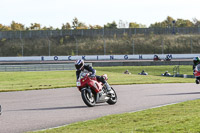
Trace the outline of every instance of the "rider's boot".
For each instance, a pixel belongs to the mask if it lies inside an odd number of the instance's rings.
[[[196,84],[199,84],[199,80],[197,78],[196,80]]]
[[[111,88],[109,84],[106,82],[105,85],[107,89],[107,93],[110,94],[111,94],[110,91],[111,93]]]

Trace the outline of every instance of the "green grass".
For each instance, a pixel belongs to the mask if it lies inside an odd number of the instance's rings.
[[[53,71],[43,72],[39,71],[41,72],[0,72],[0,91],[9,91],[26,90],[41,89],[56,88],[74,86],[75,84],[75,76],[73,71]]]
[[[160,75],[167,71],[172,74],[173,74],[173,70],[174,66],[122,66],[124,67],[118,66],[120,67],[96,67],[97,73],[99,70],[101,74],[103,73],[107,73],[109,77],[109,83],[114,84],[143,84],[162,83],[190,83],[194,82],[194,79],[188,78],[182,78],[164,77]],[[185,74],[192,75],[192,66],[188,66],[190,65],[186,66],[180,66],[180,73]],[[150,75],[146,76],[137,74],[144,70]],[[130,74],[132,75],[126,75],[122,73],[126,70],[127,70],[132,73]]]
[[[76,85],[76,80],[75,71],[36,71],[34,72],[0,72],[0,92],[7,91],[17,91],[26,90],[47,89],[52,88],[71,87],[75,87]],[[167,77],[159,76],[167,70],[172,74],[174,73],[172,71],[174,66],[122,66],[120,67],[98,67],[94,68],[97,70],[97,75],[102,75],[105,73],[107,74],[109,78],[108,82],[113,85],[128,84],[142,84],[163,83],[190,83],[194,82],[194,79],[187,78],[179,78]],[[184,74],[188,74],[191,75],[192,73],[192,66],[180,66],[180,73]],[[149,76],[139,75],[137,74],[143,70],[143,69],[148,72]],[[127,75],[123,74],[123,72],[128,69],[132,74],[131,75]]]
[[[98,70],[106,72],[106,71],[108,72],[123,73],[125,70],[129,70],[132,74],[137,74],[141,72],[143,70],[145,70],[149,75],[158,76],[159,76],[166,71],[167,71],[172,74],[173,74],[173,68],[176,66],[170,65],[168,66],[124,66],[108,67],[98,67],[94,68],[98,71]],[[180,67],[179,65],[180,73],[183,74],[191,75],[193,74],[192,67],[193,66],[187,65],[181,65]]]
[[[166,106],[158,108],[148,109],[148,110],[131,113],[120,114],[116,115],[112,115],[103,117],[93,120],[86,121],[84,122],[80,122],[72,124],[58,128],[42,131],[34,132],[35,133],[156,133],[154,132],[163,133],[199,133],[200,131],[200,110],[199,108],[200,104],[200,100],[196,100],[192,101],[189,101],[177,104]]]

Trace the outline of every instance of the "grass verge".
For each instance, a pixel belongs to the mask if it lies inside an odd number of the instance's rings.
[[[76,86],[76,82],[75,71],[35,71],[33,72],[0,72],[0,92],[9,91],[33,90],[42,89],[56,88],[69,87],[74,87]],[[174,66],[121,66],[119,67],[98,67],[94,68],[97,70],[97,75],[101,75],[105,73],[108,74],[109,79],[108,82],[113,85],[132,84],[141,84],[162,83],[190,83],[194,82],[194,79],[184,78],[176,78],[159,76],[167,70],[171,73],[173,73],[172,71]],[[181,73],[184,74],[192,74],[192,71],[191,66],[180,66]],[[149,75],[148,76],[138,75],[138,73],[142,71],[143,70],[147,71]],[[128,69],[132,74],[131,75],[127,75],[123,74],[123,72]]]
[[[106,116],[93,120],[86,121],[84,122],[80,122],[72,124],[58,128],[41,131],[33,132],[36,133],[95,133],[150,133],[154,132],[165,133],[184,133],[182,132],[196,133],[200,132],[200,125],[199,127],[200,119],[200,112],[199,108],[200,104],[200,100],[192,100],[194,101],[189,101],[172,105],[164,106],[159,108],[155,108],[137,112]]]

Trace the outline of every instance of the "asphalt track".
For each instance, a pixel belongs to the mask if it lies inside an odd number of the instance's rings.
[[[76,88],[67,88],[44,90],[25,91],[13,92],[4,92],[0,93],[0,103],[2,107],[2,114],[0,117],[0,133],[19,133],[55,127],[72,123],[79,121],[83,121],[93,119],[104,116],[112,114],[116,114],[128,112],[132,112],[146,109],[150,108],[184,101],[189,100],[198,99],[200,96],[200,86],[193,83],[175,83],[173,84],[152,84],[130,85],[123,85],[113,86],[118,94],[118,101],[116,105],[100,104],[94,107],[87,107],[83,102],[81,98],[80,93]]]

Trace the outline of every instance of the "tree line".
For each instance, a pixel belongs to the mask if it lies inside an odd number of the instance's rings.
[[[47,26],[42,27],[41,24],[37,23],[30,23],[32,24],[28,27],[24,27],[26,26],[24,24],[13,21],[12,21],[10,25],[8,26],[1,24],[0,25],[0,31],[14,31],[33,30],[62,30],[81,29],[104,29],[102,28],[108,29],[127,28],[147,28],[147,26],[145,25],[134,22],[125,22],[121,20],[120,20],[118,24],[114,21],[110,23],[105,24],[104,26],[96,25],[87,25],[83,22],[79,21],[78,18],[75,17],[72,21],[71,23],[67,22],[62,24],[62,25],[61,29],[52,27],[53,26],[45,27]],[[192,21],[185,19],[175,19],[169,16],[167,16],[167,18],[161,22],[155,22],[155,23],[150,25],[149,28],[153,28],[157,27],[161,28],[180,27],[200,27],[200,20],[199,20],[195,18],[194,17]]]

